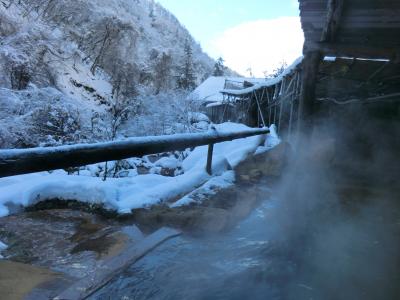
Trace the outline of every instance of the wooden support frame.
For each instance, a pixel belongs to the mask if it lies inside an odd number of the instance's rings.
[[[299,73],[297,71],[296,73],[293,77],[289,85],[293,90],[293,92],[290,98],[290,111],[289,115],[288,134],[288,139],[290,140],[292,136],[293,119],[294,109],[294,103],[297,96],[296,94],[298,86],[299,77]]]
[[[270,92],[269,92],[267,88],[266,93],[267,93],[268,109],[268,122],[270,126],[271,124],[271,118],[272,110],[270,105],[272,101],[271,100]]]
[[[266,125],[262,112],[259,100],[257,94],[256,90],[255,92],[254,90],[254,97],[255,97],[258,109],[258,116],[261,117],[262,123],[263,123],[263,127],[267,126]]]
[[[282,97],[284,93],[288,92],[287,91],[286,88],[287,80],[285,76],[282,80],[282,81],[279,94],[280,100],[279,110],[279,114],[277,128],[277,132],[280,133],[281,127],[281,121],[283,113],[284,102],[284,98],[286,98],[287,97]]]

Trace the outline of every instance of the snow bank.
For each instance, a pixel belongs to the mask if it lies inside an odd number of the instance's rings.
[[[265,146],[262,146],[258,147],[255,153],[256,155],[259,154],[264,153],[279,144],[281,141],[277,133],[277,129],[275,125],[273,123],[269,128],[270,132],[266,141],[264,145]]]
[[[2,178],[0,180],[0,217],[8,215],[16,209],[29,206],[44,200],[49,199],[77,200],[82,202],[94,204],[102,204],[108,209],[115,210],[121,213],[129,213],[133,209],[146,207],[172,199],[183,197],[200,186],[207,187],[207,182],[213,186],[225,186],[233,183],[233,177],[229,175],[233,167],[242,161],[248,156],[254,154],[260,146],[264,149],[272,146],[279,142],[275,130],[271,126],[271,134],[267,136],[257,136],[216,144],[214,148],[213,163],[212,167],[213,177],[208,174],[205,170],[207,155],[207,146],[195,148],[182,163],[184,174],[174,177],[167,177],[156,174],[152,174],[123,178],[110,178],[105,181],[97,177],[70,175],[61,170],[50,173],[45,172]],[[219,132],[230,132],[248,129],[246,125],[231,123],[215,125],[215,129]],[[168,157],[157,163],[161,165],[175,166],[177,162]],[[180,204],[190,203],[189,197],[182,200]]]
[[[1,254],[1,252],[7,249],[8,247],[6,244],[1,241],[0,242],[0,259],[4,258],[3,257]]]

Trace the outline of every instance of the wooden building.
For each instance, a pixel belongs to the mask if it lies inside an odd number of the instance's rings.
[[[235,111],[236,121],[255,127],[267,125],[274,123],[282,134],[287,133],[289,137],[295,132],[312,131],[313,123],[321,112],[345,104],[358,104],[373,106],[385,105],[394,113],[399,110],[400,84],[400,1],[394,0],[299,0],[301,21],[305,36],[305,41],[302,60],[298,60],[278,78],[238,90],[226,88],[221,92],[230,106],[229,111]]]
[[[386,68],[391,69],[392,76],[398,76],[398,64],[400,60],[400,1],[392,0],[300,0],[301,21],[305,36],[303,70],[300,97],[300,112],[304,127],[311,121],[315,106],[317,85],[319,81],[318,76],[322,59],[327,56],[342,57],[350,58],[359,65],[364,64],[366,69],[371,65],[375,64],[377,68],[366,73],[360,74],[357,79],[366,82],[377,81],[377,76]],[[395,90],[389,89],[389,91],[381,91],[378,96],[370,91],[358,99],[365,100],[382,96],[386,99],[393,97],[399,98]],[[347,87],[336,84],[336,89],[342,90]],[[366,92],[365,88],[359,87],[359,93]],[[381,60],[380,67],[378,62],[374,63],[367,61]],[[383,84],[394,84],[386,80]],[[358,85],[352,85],[353,90]],[[347,64],[347,69],[351,66]],[[400,92],[398,87],[397,92]]]

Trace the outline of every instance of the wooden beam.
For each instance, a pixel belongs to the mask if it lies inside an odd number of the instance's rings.
[[[0,150],[0,177],[31,173],[36,172],[82,166],[97,163],[114,160],[119,160],[134,157],[141,157],[145,155],[174,151],[183,150],[187,148],[200,146],[223,142],[257,135],[268,134],[269,130],[266,127],[261,129],[250,129],[239,132],[214,132],[191,134],[181,134],[162,136],[154,136],[134,138],[119,141],[103,143],[87,144],[69,145],[57,147],[43,147],[27,149],[16,149]]]
[[[326,98],[319,98],[316,100],[321,101],[330,101],[336,104],[347,104],[359,102],[365,102],[363,103],[371,102],[384,101],[390,99],[400,99],[400,93],[392,93],[390,94],[366,98],[355,98],[344,100],[338,100],[334,98],[330,97]]]
[[[323,30],[320,42],[334,42],[336,37],[337,32],[340,26],[340,22],[342,15],[344,4],[344,0],[329,0],[328,3],[328,10],[326,24]]]
[[[373,59],[388,59],[393,61],[397,63],[400,62],[400,48],[390,48],[358,45],[346,44],[322,43],[315,43],[309,42],[305,44],[304,49],[304,53],[309,52],[319,51],[325,56],[348,57],[358,58]]]

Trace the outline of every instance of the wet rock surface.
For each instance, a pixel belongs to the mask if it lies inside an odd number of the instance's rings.
[[[36,287],[46,283],[60,278],[60,274],[48,270],[44,268],[41,268],[30,265],[15,262],[0,260],[0,287],[1,299],[10,300],[16,300],[23,299]]]
[[[9,246],[2,254],[8,259],[16,262],[34,264],[62,272],[74,277],[83,277],[96,265],[99,258],[105,257],[123,248],[128,238],[120,232],[121,228],[112,221],[84,212],[65,209],[56,209],[43,211],[29,212],[10,216],[0,219],[0,238],[6,241]]]

